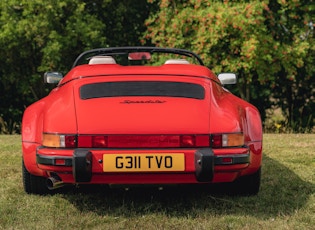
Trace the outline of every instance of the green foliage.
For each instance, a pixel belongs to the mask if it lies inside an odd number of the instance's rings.
[[[264,3],[260,1],[252,2],[226,2],[224,3],[216,1],[190,1],[181,5],[177,4],[170,4],[175,1],[162,1],[160,7],[160,11],[158,19],[152,18],[147,21],[149,27],[147,37],[151,38],[153,42],[160,46],[178,47],[191,49],[198,53],[205,61],[206,65],[210,66],[217,73],[225,71],[237,72],[244,83],[251,83],[253,72],[260,77],[259,80],[268,80],[273,78],[273,74],[279,70],[279,65],[270,66],[273,62],[273,58],[275,50],[271,48],[274,44],[272,42],[272,36],[267,33],[267,29],[264,23],[265,19],[263,15]]]
[[[145,0],[137,1],[141,4],[133,4],[133,0],[115,1],[109,0],[105,1],[81,0],[31,0],[2,0],[0,4],[0,96],[1,103],[0,110],[0,133],[15,133],[20,131],[19,126],[23,111],[29,104],[47,95],[50,89],[43,85],[42,76],[44,72],[56,70],[66,73],[71,67],[76,56],[88,49],[102,47],[124,45],[134,45],[139,44],[139,36],[145,28],[143,23],[149,12],[148,5]]]
[[[274,40],[279,42],[280,46],[278,62],[281,63],[281,70],[275,75],[276,79],[271,86],[273,89],[273,98],[278,102],[277,105],[281,108],[286,119],[286,126],[293,132],[310,132],[314,126],[315,122],[315,51],[314,28],[313,24],[314,20],[315,4],[309,1],[301,0],[299,1],[286,1],[270,2],[268,12],[269,18],[266,22],[272,32]],[[271,29],[276,25],[278,30]]]
[[[199,0],[138,0],[136,5],[133,0],[116,1],[112,0],[99,1],[89,0],[31,0],[1,0],[0,6],[0,133],[17,133],[20,129],[20,123],[23,111],[29,104],[47,95],[50,89],[42,83],[42,74],[47,71],[56,70],[66,73],[70,68],[76,56],[83,51],[91,48],[115,46],[155,45],[166,47],[186,48],[199,54],[207,65],[216,73],[225,72],[236,72],[239,79],[237,87],[228,89],[256,105],[260,111],[264,120],[267,116],[266,111],[271,108],[281,108],[286,126],[294,132],[311,130],[315,123],[315,55],[314,26],[310,23],[315,21],[315,7],[313,1],[305,0],[280,0],[276,1],[266,0],[213,1]]]
[[[102,35],[104,25],[92,15],[88,15],[85,11],[85,3],[70,0],[58,1],[45,1],[39,0],[29,1],[25,0],[21,1],[11,0],[1,2],[0,33],[0,48],[1,52],[0,61],[0,71],[1,81],[0,90],[2,105],[0,109],[0,116],[6,121],[11,120],[18,122],[21,118],[22,113],[25,107],[34,101],[46,95],[47,91],[43,85],[41,76],[45,71],[57,69],[64,71],[69,68],[74,58],[80,50],[97,45],[104,45],[104,41],[98,40]],[[8,127],[8,133],[17,132],[19,127]]]
[[[145,37],[158,46],[166,46],[191,49],[201,55],[207,65],[216,73],[225,72],[236,72],[239,78],[238,92],[241,97],[255,104],[261,112],[265,119],[265,110],[275,105],[281,108],[287,120],[287,124],[293,128],[293,123],[301,130],[314,125],[314,65],[314,27],[309,23],[315,21],[314,14],[315,10],[314,3],[304,0],[260,1],[256,0],[248,1],[216,1],[194,0],[187,1],[173,0],[160,0],[159,5],[160,9],[157,14],[151,16],[146,22],[148,29]]]

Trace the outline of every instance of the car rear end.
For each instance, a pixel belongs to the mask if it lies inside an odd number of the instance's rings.
[[[157,74],[137,74],[133,75],[117,74],[113,76],[96,76],[82,77],[72,82],[75,112],[76,129],[69,133],[54,132],[54,121],[44,125],[42,146],[37,149],[36,159],[38,167],[47,173],[50,189],[58,187],[63,183],[120,184],[159,184],[231,182],[239,176],[241,171],[248,167],[251,159],[249,148],[245,143],[244,135],[240,127],[223,133],[211,133],[210,119],[217,119],[220,124],[220,119],[210,117],[210,110],[215,109],[213,94],[214,88],[212,79],[200,76]],[[137,67],[121,67],[132,69]]]
[[[261,121],[257,108],[234,96],[222,87],[222,84],[230,84],[236,81],[236,74],[224,74],[219,76],[220,80],[207,68],[196,54],[186,50],[150,47],[117,47],[96,49],[84,52],[75,61],[73,67],[64,78],[59,72],[49,72],[44,75],[45,82],[59,84],[50,94],[27,108],[23,116],[22,135],[23,157],[23,179],[25,191],[29,193],[45,193],[48,189],[54,189],[67,184],[190,184],[232,182],[242,182],[236,184],[238,188],[245,188],[249,194],[255,194],[259,191],[262,147]]]

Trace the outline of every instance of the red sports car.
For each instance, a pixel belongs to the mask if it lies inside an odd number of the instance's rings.
[[[227,182],[240,192],[250,195],[257,194],[260,186],[262,155],[262,126],[259,112],[254,106],[230,93],[223,85],[236,84],[236,75],[231,73],[224,73],[217,76],[205,66],[199,56],[192,52],[183,49],[144,47],[118,47],[89,50],[83,53],[76,59],[72,68],[64,77],[59,72],[49,72],[44,75],[45,82],[58,85],[48,96],[31,105],[25,110],[22,123],[22,137],[23,159],[22,167],[24,188],[27,193],[43,194],[67,184],[101,184],[112,185],[153,184],[157,185],[174,184],[207,184]]]

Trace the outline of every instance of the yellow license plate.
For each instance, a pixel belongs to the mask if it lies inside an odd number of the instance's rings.
[[[159,153],[150,154],[144,153],[146,154],[103,154],[103,171],[106,172],[160,172],[181,171],[185,171],[185,158],[183,153],[173,154],[163,153],[159,154]]]

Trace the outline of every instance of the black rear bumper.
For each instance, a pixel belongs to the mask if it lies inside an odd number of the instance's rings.
[[[249,152],[245,154],[219,155],[214,155],[212,148],[202,148],[204,149],[199,149],[195,152],[194,157],[195,172],[196,180],[200,182],[211,182],[213,178],[214,174],[214,167],[221,165],[229,165],[246,164],[250,163],[250,156]],[[61,166],[72,167],[72,171],[75,182],[87,182],[91,181],[92,175],[92,152],[86,149],[75,149],[72,157],[66,156],[50,156],[38,154],[38,152],[36,156],[37,164],[40,164],[50,166]],[[62,160],[63,164],[60,164],[60,160]]]

